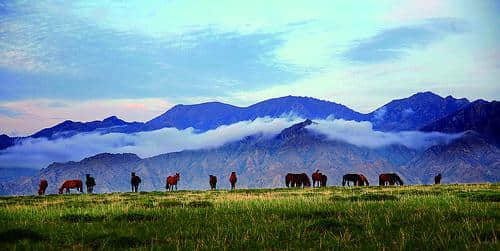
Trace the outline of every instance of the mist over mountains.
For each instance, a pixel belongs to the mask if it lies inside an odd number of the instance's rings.
[[[148,122],[126,122],[115,117],[87,123],[67,121],[24,138],[12,138],[5,135],[0,136],[4,149],[0,151],[0,161],[5,167],[46,167],[30,177],[21,176],[0,182],[0,194],[32,194],[41,176],[49,180],[49,193],[65,179],[83,178],[86,173],[92,173],[98,181],[96,192],[129,191],[129,172],[134,171],[143,178],[143,190],[163,190],[165,177],[176,172],[181,172],[181,189],[204,189],[208,187],[208,174],[217,175],[221,181],[221,189],[232,170],[239,173],[239,187],[274,187],[283,185],[283,175],[289,172],[312,172],[318,169],[329,176],[329,185],[338,185],[342,175],[348,172],[364,173],[374,185],[380,172],[397,172],[409,183],[429,183],[435,174],[442,172],[444,182],[497,182],[500,178],[500,153],[498,142],[499,109],[498,102],[476,101],[472,103],[465,99],[456,99],[450,96],[444,98],[429,92],[423,92],[404,99],[392,101],[368,114],[361,114],[337,103],[308,98],[291,96],[267,100],[248,107],[238,107],[216,102],[193,105],[178,105]]]

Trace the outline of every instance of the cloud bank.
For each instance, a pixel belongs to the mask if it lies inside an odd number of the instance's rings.
[[[173,128],[166,128],[154,131],[131,134],[114,133],[102,135],[97,133],[79,134],[73,137],[51,141],[44,139],[29,139],[20,144],[0,152],[0,167],[21,167],[42,168],[54,162],[78,161],[86,157],[105,152],[114,153],[122,153],[127,152],[134,153],[144,158],[171,152],[217,147],[243,138],[250,135],[261,134],[265,137],[271,137],[278,134],[282,130],[305,119],[293,115],[289,115],[279,118],[258,118],[252,121],[244,121],[229,125],[225,125],[203,133],[196,133],[195,129],[191,128],[180,130]],[[398,144],[417,149],[440,143],[446,143],[453,139],[462,136],[458,134],[450,135],[434,132],[428,133],[412,131],[393,133],[374,131],[370,122],[356,122],[330,118],[325,120],[315,120],[315,124],[310,125],[307,129],[326,135],[328,139],[344,141],[348,143],[362,147],[376,148],[394,144]]]

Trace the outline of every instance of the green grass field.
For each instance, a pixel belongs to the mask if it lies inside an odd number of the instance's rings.
[[[358,249],[414,250],[445,249],[500,250],[498,239],[500,232],[500,184],[479,184],[475,185],[459,185],[345,188],[337,187],[301,189],[261,189],[229,191],[193,191],[101,194],[97,195],[61,195],[14,197],[0,197],[0,249],[122,249],[126,248],[145,249],[335,249],[343,248]]]

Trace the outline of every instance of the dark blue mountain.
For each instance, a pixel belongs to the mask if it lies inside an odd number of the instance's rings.
[[[455,133],[467,131],[474,131],[480,134],[487,139],[497,144],[500,144],[500,102],[496,101],[489,102],[482,100],[478,100],[457,111],[428,125],[421,128],[422,131],[437,131],[447,133]]]
[[[311,119],[324,119],[331,115],[337,118],[341,118],[347,120],[354,120],[358,121],[365,120],[367,116],[352,110],[343,105],[332,102],[320,100],[308,97],[304,97],[287,96],[268,100],[246,107],[239,107],[218,102],[214,102],[192,105],[177,105],[163,114],[147,122],[140,130],[147,131],[168,127],[174,127],[178,129],[183,129],[192,127],[200,131],[204,131],[217,128],[222,125],[227,125],[241,121],[249,120],[253,120],[259,117],[278,117],[288,114],[292,114]]]
[[[15,140],[16,139],[5,134],[1,134],[3,135],[0,135],[0,150],[11,146],[14,145]]]
[[[388,131],[392,131],[415,130],[432,122],[442,118],[450,114],[467,106],[470,102],[466,98],[456,99],[451,96],[444,98],[431,92],[422,92],[413,95],[407,98],[394,100],[372,112],[368,114],[369,119],[372,123],[375,130]]]
[[[83,122],[74,122],[70,120],[65,121],[52,127],[44,129],[30,136],[32,138],[45,138],[49,139],[64,138],[73,136],[79,133],[99,131],[104,131],[104,129],[110,129],[119,127],[134,126],[143,125],[139,122],[126,122],[114,116],[105,119],[101,121]]]

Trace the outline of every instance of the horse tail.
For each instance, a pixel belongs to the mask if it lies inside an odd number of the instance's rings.
[[[342,186],[345,186],[346,182],[346,177],[344,176],[342,180]]]

